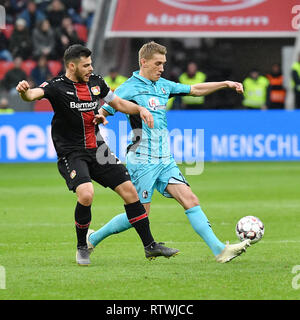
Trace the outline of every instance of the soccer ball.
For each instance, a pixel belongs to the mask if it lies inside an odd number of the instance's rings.
[[[264,225],[260,219],[254,216],[245,216],[239,220],[236,226],[236,234],[240,241],[245,241],[243,240],[250,239],[252,244],[260,241],[264,234]]]

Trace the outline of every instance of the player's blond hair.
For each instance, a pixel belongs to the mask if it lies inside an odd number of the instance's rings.
[[[167,50],[165,46],[159,44],[153,41],[146,43],[140,48],[139,53],[139,63],[141,67],[141,62],[140,62],[142,58],[147,59],[151,59],[155,53],[166,55],[167,54]]]

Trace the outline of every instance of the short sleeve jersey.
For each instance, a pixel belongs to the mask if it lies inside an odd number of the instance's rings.
[[[120,97],[135,103],[146,108],[150,111],[154,119],[154,128],[150,129],[141,119],[139,115],[127,115],[128,119],[133,130],[132,142],[126,150],[135,152],[136,157],[142,160],[150,160],[154,158],[166,158],[170,157],[170,150],[168,141],[169,135],[167,128],[166,105],[170,97],[178,95],[186,95],[190,93],[191,87],[190,85],[181,84],[162,78],[154,82],[141,76],[137,70],[129,79],[116,89],[115,94]],[[116,111],[108,105],[104,105],[103,107],[109,114],[113,115]]]
[[[100,137],[99,128],[93,124],[93,119],[99,108],[101,98],[108,104],[115,96],[101,76],[92,74],[88,83],[83,83],[73,82],[65,76],[56,77],[39,85],[44,91],[44,98],[49,100],[53,108],[54,114],[51,124],[52,128],[51,132],[53,141],[58,157],[64,156],[72,151],[97,148],[98,147],[97,136],[99,141],[104,141]]]

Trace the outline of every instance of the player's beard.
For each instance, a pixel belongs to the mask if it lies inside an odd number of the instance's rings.
[[[85,83],[88,82],[84,80],[83,75],[77,68],[75,72],[75,77],[76,77],[79,83]]]

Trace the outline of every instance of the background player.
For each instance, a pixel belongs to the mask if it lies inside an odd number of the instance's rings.
[[[139,60],[140,70],[133,73],[132,77],[124,83],[115,91],[118,96],[143,106],[152,113],[155,123],[154,129],[147,128],[136,116],[129,115],[129,121],[134,132],[132,143],[128,146],[127,161],[127,167],[137,190],[139,197],[148,214],[150,210],[151,198],[155,188],[164,196],[175,198],[184,209],[187,217],[193,228],[204,240],[215,256],[217,261],[223,263],[231,260],[245,251],[250,244],[249,240],[236,244],[231,245],[222,243],[215,235],[205,214],[200,207],[198,198],[192,191],[170,153],[168,142],[168,137],[166,115],[166,105],[169,98],[175,95],[187,95],[200,96],[209,94],[221,89],[228,88],[232,89],[239,93],[243,93],[243,87],[241,83],[230,81],[201,83],[193,85],[186,85],[169,81],[161,77],[166,61],[166,48],[152,41],[143,45],[139,52]],[[126,218],[126,214],[120,214],[113,219],[100,229],[89,236],[88,244],[92,248],[109,235],[123,231],[131,227]],[[103,116],[112,115],[116,113],[114,109],[106,105],[101,108],[100,115],[94,120],[106,124],[107,120],[103,121]]]
[[[99,100],[102,99],[112,107],[119,111],[136,115],[146,123],[149,127],[153,127],[153,118],[150,112],[139,106],[116,96],[106,84],[102,77],[93,74],[91,51],[86,47],[79,45],[72,45],[65,51],[64,58],[66,74],[45,82],[38,88],[30,89],[28,81],[20,81],[16,88],[23,100],[30,101],[46,98],[50,101],[54,111],[54,115],[51,123],[52,129],[52,137],[58,157],[58,168],[60,173],[66,181],[69,189],[77,194],[77,202],[75,210],[75,220],[77,239],[76,261],[80,265],[90,265],[89,252],[87,247],[86,238],[91,220],[91,207],[94,194],[92,179],[105,187],[109,187],[120,195],[125,203],[125,209],[128,220],[134,226],[144,245],[146,256],[152,256],[163,255],[168,257],[176,254],[178,250],[165,247],[155,242],[151,234],[148,218],[144,208],[140,202],[127,170],[111,152],[99,134],[99,129],[93,122],[96,113],[98,113]]]

